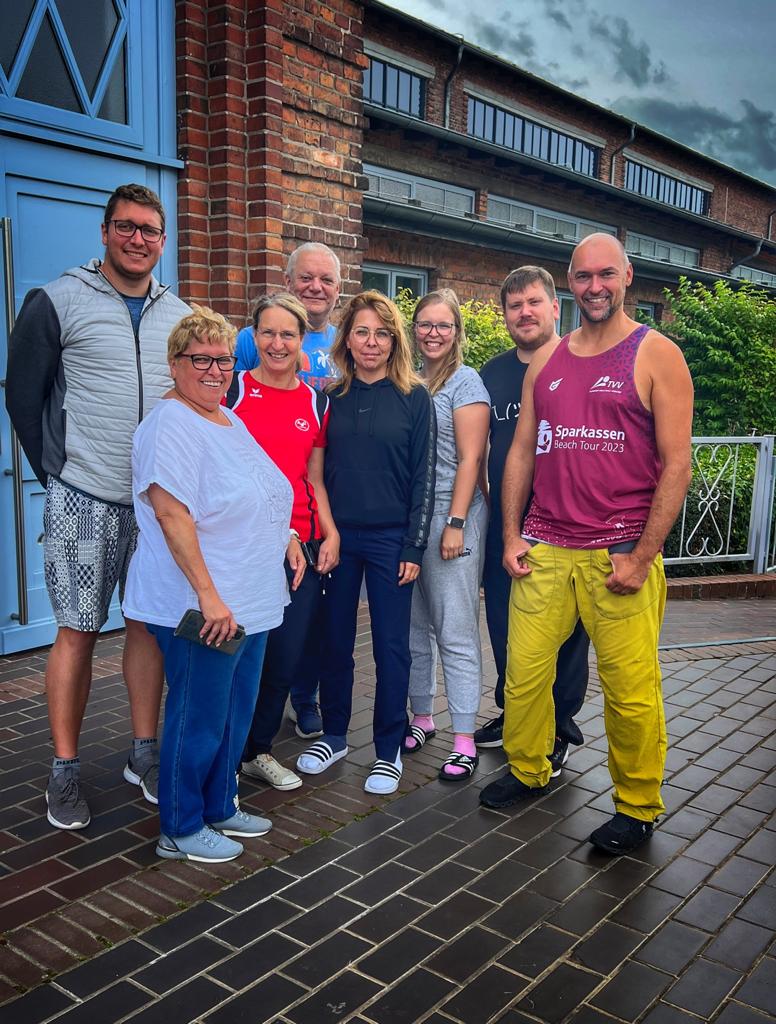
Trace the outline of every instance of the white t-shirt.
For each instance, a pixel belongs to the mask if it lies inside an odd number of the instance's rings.
[[[219,595],[249,635],[279,626],[289,597],[283,563],[288,542],[293,490],[284,475],[254,440],[238,417],[227,408],[221,410],[233,424],[229,427],[212,423],[175,399],[160,402],[135,431],[132,455],[134,509],[140,531],[138,545],[130,563],[122,611],[127,618],[174,628],[188,608],[199,608],[195,592],[172,556],[148,499],[148,487],[154,482],[186,505],[195,523],[201,552]]]

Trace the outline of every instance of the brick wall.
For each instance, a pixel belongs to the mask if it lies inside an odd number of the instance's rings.
[[[468,152],[465,146],[443,148],[419,135],[382,127],[367,134],[363,158],[376,164],[440,179],[478,190],[477,211],[484,211],[488,191],[614,225],[623,239],[628,229],[701,249],[701,267],[727,273],[733,261],[751,253],[751,245],[680,219],[666,206],[665,212],[636,207],[627,201],[570,188],[563,180],[531,174],[526,168]],[[467,50],[450,83],[450,128],[465,135],[467,128],[467,85],[497,97],[568,128],[585,131],[605,140],[600,159],[600,179],[609,182],[614,153],[628,142],[630,128],[621,119],[560,92],[525,73]],[[666,166],[677,174],[708,181],[713,187],[711,218],[763,235],[775,203],[773,192],[662,140],[638,135],[627,148]],[[433,66],[435,76],[428,82],[426,120],[444,125],[444,83],[456,63],[457,45],[421,28],[409,30],[406,22],[382,8],[365,7],[364,32],[366,39]],[[625,162],[620,152],[614,164],[613,183],[622,188]],[[770,256],[753,262],[770,270]]]
[[[350,0],[296,0],[286,5],[283,84],[284,88],[282,169],[284,242],[286,252],[305,241],[321,241],[333,248],[341,258],[344,294],[359,290],[361,254],[363,248],[361,202],[365,180],[362,175],[361,150],[364,120],[362,112],[362,77],[367,61],[363,53],[361,33],[362,5]]]
[[[365,63],[361,41],[362,4],[351,0],[260,0],[176,0],[178,147],[184,165],[179,184],[180,295],[195,301],[209,303],[242,324],[257,294],[282,285],[286,255],[305,240],[325,241],[341,256],[347,291],[360,281],[361,215],[361,75]]]
[[[359,289],[361,264],[367,244],[362,223],[362,160],[475,189],[477,216],[484,217],[490,192],[614,225],[622,239],[629,229],[702,249],[702,266],[725,272],[734,260],[749,254],[745,243],[681,220],[668,209],[650,211],[623,200],[576,188],[556,177],[424,137],[422,132],[406,132],[375,124],[368,129],[362,113],[363,36],[436,69],[427,89],[427,118],[440,125],[445,121],[445,81],[456,66],[457,44],[420,29],[411,31],[398,16],[355,0],[176,0],[179,153],[184,162],[179,191],[180,292],[185,298],[210,303],[242,323],[256,294],[281,285],[286,256],[300,242],[313,239],[331,244],[342,260],[345,296]],[[450,127],[466,132],[466,83],[497,94],[542,116],[605,138],[600,177],[608,181],[612,152],[627,140],[627,126],[613,116],[572,99],[525,74],[467,51],[450,80]],[[438,283],[459,283],[463,295],[487,289],[522,258],[520,253],[500,252],[484,267],[481,249],[369,229],[369,260],[441,268]],[[736,222],[751,231],[764,231],[773,194],[657,139],[637,139],[631,148],[678,171],[715,182],[712,216]],[[660,301],[662,285],[642,280],[634,297]],[[768,255],[754,263],[770,270],[776,261]],[[624,161],[617,159],[615,181],[620,184]],[[477,268],[468,262],[476,251]]]

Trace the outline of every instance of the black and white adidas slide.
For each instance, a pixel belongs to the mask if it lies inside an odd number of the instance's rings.
[[[319,741],[313,744],[298,757],[296,766],[298,770],[306,774],[316,775],[325,771],[337,761],[345,757],[349,751],[347,745],[340,751],[335,752],[329,744],[323,741]]]
[[[380,759],[376,759],[364,786],[366,792],[382,795],[387,795],[396,792],[402,773],[401,761],[397,758],[398,764]]]

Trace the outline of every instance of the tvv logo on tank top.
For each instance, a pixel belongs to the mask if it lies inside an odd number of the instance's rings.
[[[607,374],[599,377],[590,389],[589,394],[597,393],[621,394],[625,385],[625,381],[615,381]]]

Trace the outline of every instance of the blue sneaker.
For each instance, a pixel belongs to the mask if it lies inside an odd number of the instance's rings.
[[[156,849],[156,854],[164,859],[185,860],[204,863],[220,863],[230,861],[240,856],[244,849],[241,844],[232,840],[206,824],[200,831],[192,835],[173,839],[161,833]]]
[[[298,736],[303,739],[315,738],[323,735],[323,728],[322,719],[318,705],[314,703],[295,708],[296,722],[295,731]]]
[[[272,828],[272,822],[268,819],[255,815],[251,815],[239,809],[231,817],[221,822],[211,824],[210,827],[225,836],[238,836],[244,838],[258,837],[267,834]]]

